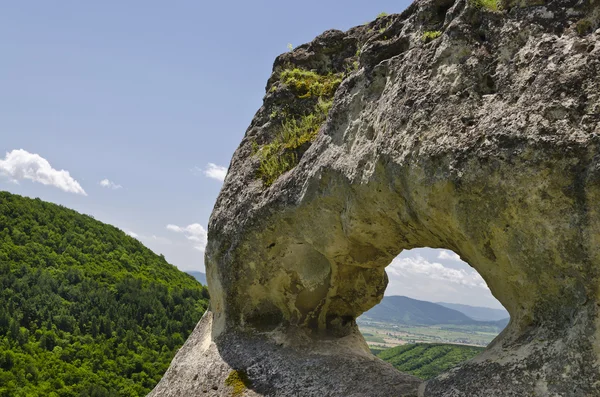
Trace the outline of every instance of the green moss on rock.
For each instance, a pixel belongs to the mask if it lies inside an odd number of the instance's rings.
[[[332,97],[342,80],[342,76],[339,74],[335,74],[331,73],[327,75],[320,75],[314,72],[296,68],[284,70],[280,76],[280,81],[298,95],[298,98],[323,97]]]
[[[225,384],[233,389],[232,392],[232,397],[241,396],[245,390],[251,386],[251,382],[245,372],[240,370],[232,370],[228,376],[225,380]]]
[[[498,11],[499,9],[499,1],[497,0],[470,0],[472,5],[476,6],[475,7],[484,9],[492,11]]]
[[[427,31],[423,33],[422,37],[422,41],[426,43],[431,41],[441,36],[441,31]]]
[[[296,166],[300,158],[316,137],[321,126],[325,121],[333,101],[333,97],[343,78],[343,74],[333,74],[321,75],[315,72],[296,68],[292,68],[281,71],[280,76],[280,86],[291,90],[300,101],[318,101],[311,112],[295,117],[286,112],[283,113],[284,119],[275,134],[275,138],[270,142],[261,146],[255,145],[253,149],[254,155],[258,156],[260,161],[257,173],[259,178],[263,181],[264,186],[270,186],[282,175]]]
[[[582,36],[587,35],[585,34],[591,33],[592,29],[592,24],[590,20],[588,19],[580,19],[576,24],[576,29],[579,35]]]
[[[275,138],[272,142],[259,147],[257,144],[253,150],[260,160],[258,175],[262,180],[265,186],[270,186],[276,181],[278,177],[295,167],[298,163],[300,154],[304,152],[308,145],[314,141],[321,126],[326,119],[329,110],[332,104],[332,100],[324,100],[320,99],[314,110],[314,112],[300,117],[299,119],[289,118],[283,122],[279,131]]]

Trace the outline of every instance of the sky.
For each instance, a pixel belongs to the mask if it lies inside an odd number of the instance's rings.
[[[351,1],[307,0],[300,2],[260,1],[247,2],[161,1],[65,1],[55,2],[25,0],[5,3],[0,18],[0,53],[0,190],[57,203],[119,227],[183,270],[204,271],[203,260],[207,223],[232,155],[260,104],[274,59],[279,54],[308,41],[327,29],[345,29],[370,21],[382,12],[399,13],[409,5],[409,1]],[[385,294],[405,295],[424,300],[499,306],[475,271],[448,252],[423,249],[402,253],[387,269],[391,282]]]

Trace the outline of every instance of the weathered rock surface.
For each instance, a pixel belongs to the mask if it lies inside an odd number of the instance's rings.
[[[479,272],[512,317],[509,326],[481,356],[420,386],[419,393],[424,396],[600,396],[600,55],[599,2],[565,0],[502,2],[501,11],[493,12],[466,0],[425,0],[416,2],[400,15],[387,16],[346,32],[328,31],[311,42],[277,58],[264,101],[235,154],[210,222],[206,261],[211,308],[151,396],[242,395],[295,396],[373,396],[414,395],[419,382],[370,357],[357,330],[354,318],[380,301],[387,283],[384,268],[404,249],[427,247],[452,249]],[[274,140],[281,126],[277,111],[294,112],[307,104],[279,80],[280,72],[293,66],[322,73],[345,73],[326,121],[312,145],[298,152],[299,163],[268,187],[256,176],[260,160],[256,149]],[[234,369],[250,378],[241,392],[224,383]],[[423,41],[425,31],[440,31],[439,37]]]
[[[288,329],[286,333],[278,332],[263,333],[232,331],[221,336],[216,343],[211,339],[212,313],[207,312],[195,331],[177,355],[163,379],[150,395],[155,396],[253,396],[376,396],[400,396],[415,397],[420,380],[412,376],[400,373],[390,365],[373,356],[368,349],[361,335],[357,332],[342,338],[315,339],[298,329]],[[238,383],[239,388],[237,394],[233,383],[226,380],[237,370],[249,378],[246,384]]]

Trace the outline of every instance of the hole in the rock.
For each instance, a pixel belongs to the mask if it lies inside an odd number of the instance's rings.
[[[508,324],[509,314],[497,299],[493,297],[485,282],[476,270],[460,259],[456,253],[443,249],[420,248],[402,251],[386,269],[389,281],[383,300],[358,318],[358,325],[372,352],[398,369],[425,379],[432,378],[469,359],[480,353]]]

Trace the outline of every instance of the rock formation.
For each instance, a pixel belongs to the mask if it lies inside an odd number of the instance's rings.
[[[600,1],[592,0],[418,0],[400,15],[385,16],[346,32],[330,31],[276,59],[264,100],[232,160],[227,177],[210,220],[206,261],[211,307],[151,396],[434,396],[600,396],[600,29]],[[451,249],[480,273],[493,293],[511,314],[511,323],[480,357],[423,384],[371,356],[356,327],[355,318],[381,300],[387,283],[384,268],[403,250],[419,247]]]

